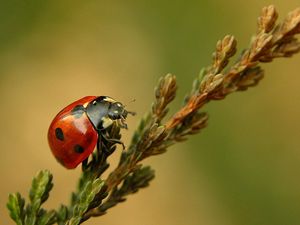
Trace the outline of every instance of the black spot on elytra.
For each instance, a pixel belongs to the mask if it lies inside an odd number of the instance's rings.
[[[83,153],[84,151],[84,149],[81,145],[77,144],[74,146],[74,151],[77,153]]]
[[[76,118],[80,118],[82,116],[85,111],[85,109],[83,105],[79,105],[75,106],[71,111],[71,114]]]
[[[64,134],[61,128],[56,128],[55,130],[55,134],[56,138],[62,141],[64,141]]]

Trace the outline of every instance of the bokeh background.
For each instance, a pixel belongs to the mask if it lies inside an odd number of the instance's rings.
[[[234,34],[238,40],[239,49],[246,47],[255,29],[257,16],[264,5],[274,3],[282,16],[299,5],[299,0],[250,1],[230,0],[179,1],[109,1],[12,0],[0,2],[0,94],[1,104],[0,117],[1,121],[0,140],[1,151],[0,164],[0,224],[14,224],[9,218],[5,207],[8,193],[19,191],[26,196],[33,176],[39,169],[49,169],[54,175],[55,186],[45,207],[57,208],[60,203],[68,204],[70,192],[74,190],[81,169],[66,170],[56,162],[48,147],[46,136],[48,125],[57,112],[68,103],[87,95],[109,95],[119,100],[138,113],[136,117],[128,119],[129,130],[123,132],[125,143],[129,143],[130,137],[139,120],[149,109],[153,96],[153,89],[159,77],[169,72],[177,75],[179,87],[178,98],[172,106],[173,111],[179,106],[184,95],[189,90],[192,81],[202,67],[209,64],[216,41],[226,34]],[[177,225],[293,225],[300,224],[300,151],[299,147],[300,107],[300,55],[289,59],[279,59],[269,65],[264,65],[266,76],[259,86],[242,93],[233,94],[223,101],[213,102],[205,108],[210,114],[209,126],[198,135],[185,142],[171,148],[167,154],[147,160],[144,164],[151,164],[156,171],[156,178],[149,187],[130,197],[127,201],[110,210],[106,216],[89,220],[86,224]]]

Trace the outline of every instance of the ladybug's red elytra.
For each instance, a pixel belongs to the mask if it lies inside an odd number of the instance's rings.
[[[52,152],[57,160],[65,167],[69,169],[73,169],[86,159],[87,159],[94,149],[102,132],[115,122],[122,128],[127,128],[125,121],[128,113],[134,113],[126,111],[123,104],[107,96],[86,96],[72,103],[60,111],[53,120],[48,131],[48,141]]]

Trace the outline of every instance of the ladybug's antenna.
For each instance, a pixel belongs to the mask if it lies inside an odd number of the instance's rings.
[[[137,115],[136,114],[136,112],[128,111],[127,112],[127,113],[133,116]]]
[[[136,101],[136,99],[134,99],[130,100],[126,105],[125,103],[124,107],[128,107],[126,106]]]
[[[136,99],[132,99],[132,100],[127,103],[129,104],[125,104],[124,107],[124,109],[127,105],[136,101]],[[133,116],[137,114],[136,113],[131,111],[127,111],[127,113]]]

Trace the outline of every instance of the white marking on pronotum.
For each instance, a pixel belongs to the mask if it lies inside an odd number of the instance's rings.
[[[112,102],[113,103],[117,101],[111,98],[106,96],[104,99],[105,101]]]
[[[111,119],[107,117],[103,117],[102,120],[102,127],[105,128],[109,127],[113,122],[113,120],[111,120]]]

